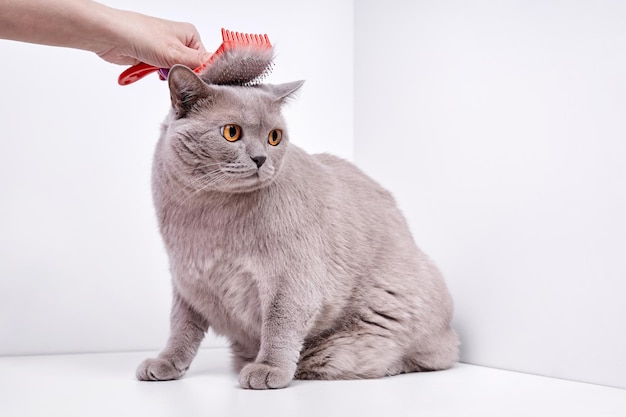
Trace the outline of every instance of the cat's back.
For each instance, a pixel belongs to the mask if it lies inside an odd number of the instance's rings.
[[[422,254],[415,244],[407,223],[392,194],[354,164],[344,159],[325,153],[311,155],[294,146],[290,151],[290,171],[287,175],[306,188],[310,199],[304,206],[304,211],[308,212],[315,211],[311,217],[318,219],[326,226],[318,233],[324,233],[323,240],[330,245],[335,244],[333,252],[339,256],[357,260],[352,266],[353,275],[363,276],[363,269],[371,271],[389,267],[382,259],[394,264],[413,265]]]
[[[343,193],[353,194],[357,198],[363,198],[368,199],[370,203],[377,203],[389,206],[395,206],[395,201],[390,192],[384,188],[370,177],[354,164],[349,161],[328,153],[312,154],[311,156],[314,160],[321,165],[326,168],[327,173],[332,176]]]
[[[395,199],[391,193],[350,161],[325,153],[310,155],[316,163],[323,167],[324,174],[333,185],[331,193],[335,198],[334,200],[343,213],[342,217],[354,227],[361,229],[370,236],[375,235],[382,236],[391,233],[396,235],[400,232],[404,235],[403,239],[412,240],[404,218],[396,203]]]
[[[332,171],[332,173],[343,179],[351,179],[356,182],[362,181],[373,186],[379,186],[359,168],[353,163],[347,160],[328,153],[319,153],[317,154],[311,154],[310,157],[320,164],[326,167]]]

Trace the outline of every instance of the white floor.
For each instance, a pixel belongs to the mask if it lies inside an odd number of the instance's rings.
[[[626,417],[626,390],[604,387],[461,364],[448,371],[405,375],[377,380],[351,381],[294,381],[288,389],[272,391],[249,391],[238,388],[236,375],[230,371],[228,351],[224,349],[207,349],[201,351],[183,380],[168,382],[139,382],[134,379],[134,368],[144,357],[155,354],[142,352],[0,358],[0,417],[41,416],[87,417],[110,416],[182,416],[284,416],[295,417],[318,416],[452,416],[509,417],[513,416]]]

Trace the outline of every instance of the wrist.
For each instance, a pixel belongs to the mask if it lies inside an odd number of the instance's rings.
[[[76,41],[80,43],[75,47],[100,54],[104,51],[113,48],[123,42],[125,31],[125,20],[124,12],[92,1],[92,6],[84,15],[79,17],[79,19],[76,23],[77,25],[84,25]]]

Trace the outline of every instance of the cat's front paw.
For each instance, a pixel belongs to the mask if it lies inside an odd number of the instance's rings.
[[[259,363],[249,363],[241,371],[239,377],[239,381],[242,388],[249,389],[273,389],[284,388],[290,383],[293,378],[293,372],[289,372],[281,368]]]
[[[140,364],[137,369],[136,374],[137,379],[143,381],[162,381],[178,379],[183,376],[186,370],[179,370],[170,362],[164,359],[158,358],[150,358],[152,359],[147,359]]]

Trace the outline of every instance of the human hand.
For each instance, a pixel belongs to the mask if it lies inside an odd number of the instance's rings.
[[[211,55],[206,50],[195,27],[189,23],[176,22],[127,11],[119,11],[119,18],[115,20],[111,29],[113,34],[108,43],[94,51],[106,61],[118,64],[132,65],[142,62],[158,67],[169,68],[176,64],[183,64],[191,68],[196,68],[209,59]]]
[[[39,0],[0,0],[0,38],[50,45],[70,47],[92,51],[107,61],[119,64],[134,64],[142,62],[159,67],[169,68],[176,64],[183,64],[195,69],[210,58],[202,43],[196,28],[191,24],[171,21],[124,10],[115,9],[90,0],[47,0],[44,8]]]

